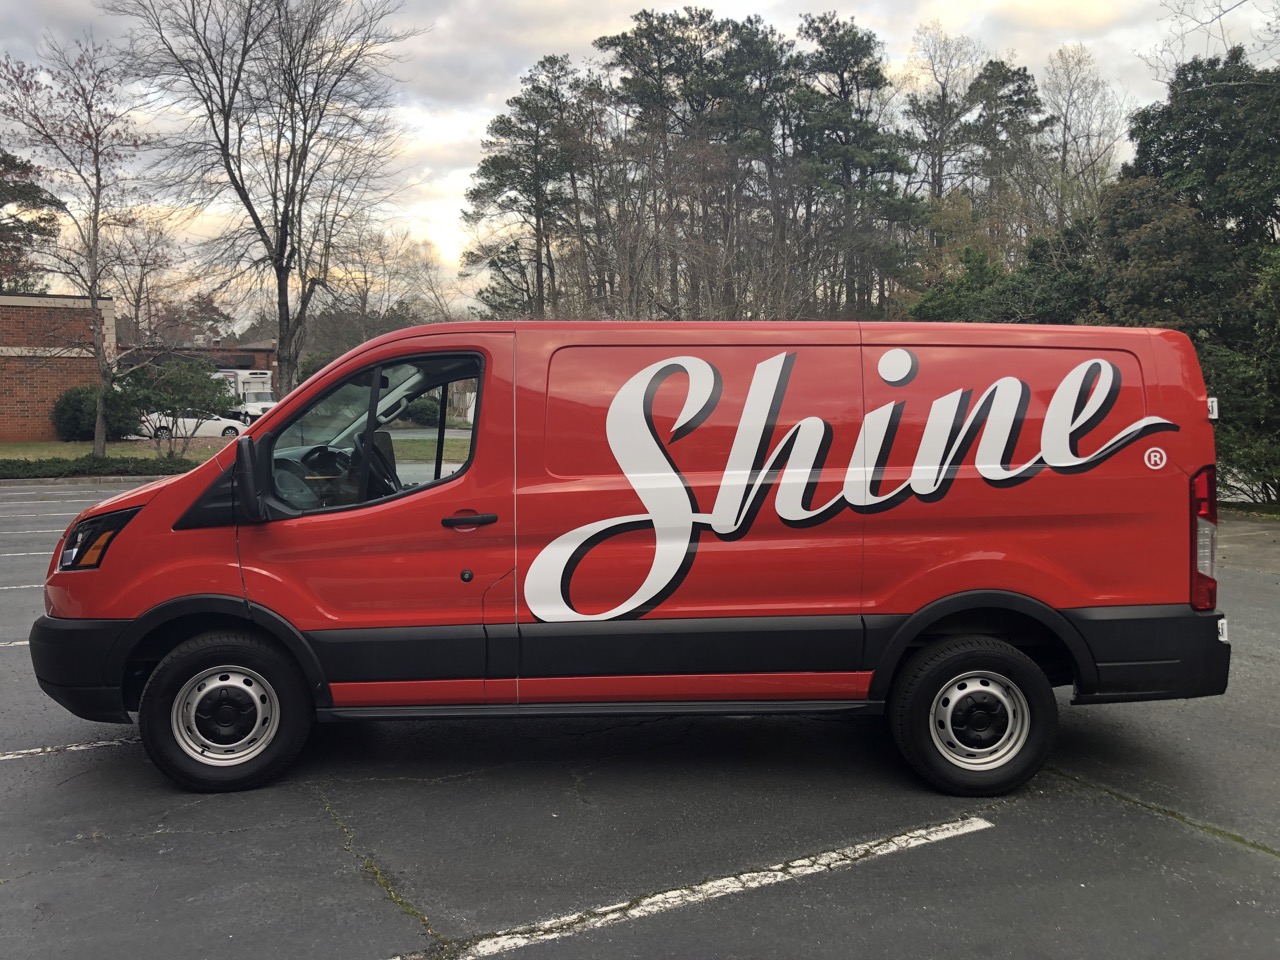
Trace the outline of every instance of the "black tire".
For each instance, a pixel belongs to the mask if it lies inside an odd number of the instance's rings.
[[[154,434],[155,438],[163,440],[171,439],[172,433],[170,428],[161,426],[155,429]]]
[[[232,426],[228,426],[222,430],[221,435],[224,437],[232,437],[237,436],[239,432],[237,428]]]
[[[1029,780],[1042,767],[1052,748],[1058,721],[1057,704],[1048,680],[1038,666],[1012,645],[989,637],[970,637],[944,641],[919,651],[896,678],[889,707],[889,718],[896,743],[907,762],[926,780],[943,792],[961,796],[993,796],[1010,792]]]
[[[304,676],[290,655],[265,639],[233,631],[212,631],[187,640],[167,655],[150,676],[141,697],[139,724],[142,741],[155,766],[181,786],[198,792],[222,792],[249,789],[265,784],[285,771],[304,745],[314,718],[314,708]]]

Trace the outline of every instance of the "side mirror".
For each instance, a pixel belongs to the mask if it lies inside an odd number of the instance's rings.
[[[257,471],[255,461],[255,450],[253,436],[241,435],[236,441],[234,474],[236,502],[240,515],[255,524],[267,520],[265,507],[257,479]]]
[[[236,458],[234,468],[236,499],[240,517],[252,523],[260,523],[271,520],[292,518],[302,516],[302,511],[273,496],[264,481],[270,474],[271,447],[269,443],[255,444],[254,436],[242,435],[236,440]]]

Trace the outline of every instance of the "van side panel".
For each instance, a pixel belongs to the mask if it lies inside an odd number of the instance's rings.
[[[860,425],[860,360],[855,326],[809,325],[791,328],[689,324],[624,329],[574,327],[517,334],[518,612],[521,633],[520,700],[613,700],[629,689],[640,699],[654,699],[657,688],[646,676],[672,677],[670,699],[686,699],[690,690],[712,699],[783,697],[854,697],[863,682],[853,678],[861,660],[861,621],[857,614],[862,518],[838,504]],[[733,674],[763,678],[758,685],[697,680]]]
[[[867,410],[892,409],[897,428],[873,469],[881,495],[901,494],[895,506],[867,517],[863,611],[876,614],[910,614],[941,598],[973,590],[1008,591],[1033,598],[1052,608],[1186,602],[1190,545],[1187,530],[1188,475],[1168,452],[1183,449],[1184,410],[1162,411],[1148,401],[1143,360],[1149,346],[1144,332],[1116,335],[1091,330],[1088,340],[1046,329],[1005,346],[985,329],[869,326],[864,356]],[[885,356],[906,350],[915,358],[919,370],[909,384],[887,382],[877,369]]]

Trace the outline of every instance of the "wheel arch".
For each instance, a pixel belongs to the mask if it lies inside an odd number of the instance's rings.
[[[939,599],[906,618],[868,616],[869,664],[875,667],[868,699],[887,700],[895,677],[916,650],[928,644],[931,637],[971,634],[988,635],[1007,641],[1027,655],[1050,676],[1051,682],[1069,682],[1059,674],[1065,663],[1070,666],[1071,678],[1084,692],[1097,688],[1097,669],[1086,642],[1069,620],[1055,609],[1031,597],[1007,591],[969,591]]]
[[[220,595],[197,595],[171,600],[151,609],[130,624],[113,645],[106,664],[106,675],[120,678],[126,709],[136,710],[147,679],[157,663],[170,651],[190,637],[210,629],[224,628],[245,630],[277,642],[293,657],[302,671],[316,707],[331,707],[331,696],[319,660],[304,637],[288,621],[266,608],[239,597]]]

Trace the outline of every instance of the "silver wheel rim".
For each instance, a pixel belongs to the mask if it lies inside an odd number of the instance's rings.
[[[173,703],[171,711],[171,728],[175,740],[183,752],[200,763],[216,766],[232,766],[245,763],[262,753],[274,738],[279,725],[279,704],[274,689],[261,675],[244,667],[225,665],[199,672],[183,686]]]
[[[956,677],[943,686],[935,698],[930,713],[930,730],[933,742],[940,755],[957,767],[973,771],[990,770],[1006,764],[1019,753],[1027,741],[1030,729],[1030,713],[1026,698],[1018,687],[1002,675],[987,671],[970,671]]]

